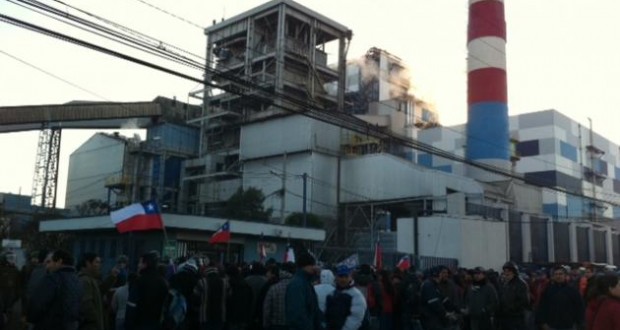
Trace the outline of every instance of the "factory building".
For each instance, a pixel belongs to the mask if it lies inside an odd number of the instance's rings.
[[[404,254],[414,254],[422,267],[438,262],[469,267],[498,267],[506,260],[521,262],[572,262],[591,261],[620,264],[620,237],[617,231],[602,220],[617,217],[615,200],[603,204],[594,201],[618,197],[618,146],[553,110],[509,117],[506,84],[505,46],[506,34],[502,1],[470,1],[468,84],[468,124],[440,128],[437,113],[432,105],[414,96],[406,66],[395,54],[373,47],[361,59],[347,62],[346,53],[352,34],[348,28],[290,0],[275,0],[216,24],[204,30],[207,38],[207,88],[191,95],[204,101],[200,112],[186,118],[186,124],[197,133],[183,142],[166,142],[176,134],[150,131],[143,152],[145,170],[135,170],[136,165],[125,167],[150,176],[145,186],[134,184],[131,190],[111,183],[106,186],[119,196],[136,201],[155,196],[170,205],[171,210],[188,216],[171,215],[178,251],[218,251],[203,244],[223,220],[220,215],[227,201],[238,189],[259,188],[265,196],[264,207],[274,210],[265,237],[275,243],[273,249],[281,252],[287,239],[285,232],[294,232],[293,239],[305,242],[327,260],[334,261],[357,251],[363,262],[370,262],[376,240],[381,241],[388,265]],[[303,115],[311,109],[350,114],[367,123],[369,134],[362,134]],[[237,223],[242,228],[235,247],[238,259],[254,258],[260,226],[250,220]],[[325,223],[322,230],[286,226],[286,218],[297,212],[317,214]],[[71,222],[48,222],[41,228],[50,231],[87,229]],[[395,137],[424,143],[448,154],[396,142]],[[167,162],[175,148],[189,148],[173,162]],[[111,224],[104,224],[100,218],[95,227],[112,235]],[[157,248],[154,236],[145,246]],[[196,249],[184,250],[183,246],[202,246]]]

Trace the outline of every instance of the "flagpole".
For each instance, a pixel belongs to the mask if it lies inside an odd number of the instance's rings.
[[[228,240],[227,245],[226,255],[226,259],[230,262],[230,240]]]

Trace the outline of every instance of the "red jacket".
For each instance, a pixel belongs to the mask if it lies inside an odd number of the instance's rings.
[[[603,298],[601,299],[593,299],[588,305],[586,314],[586,318],[589,330],[620,330],[620,299],[614,298]]]

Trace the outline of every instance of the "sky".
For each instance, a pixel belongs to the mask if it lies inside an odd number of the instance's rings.
[[[553,108],[584,125],[591,119],[594,131],[620,145],[619,116],[614,109],[620,104],[620,41],[617,37],[617,25],[620,20],[620,0],[505,0],[507,29],[508,112],[513,115]],[[349,58],[361,57],[371,46],[381,48],[403,59],[410,67],[417,94],[434,103],[443,125],[463,124],[466,120],[467,0],[299,0],[298,2],[350,28],[354,34],[348,53]],[[197,103],[188,98],[188,93],[200,87],[195,83],[25,30],[0,21],[0,106],[59,104],[75,100],[108,101],[149,101],[159,95]],[[205,57],[206,41],[202,28],[211,25],[213,20],[228,18],[266,2],[257,0],[64,0],[65,4],[84,10],[201,57]],[[3,153],[0,169],[0,192],[31,194],[38,132],[0,133],[0,149]],[[132,54],[138,53],[55,21],[8,1],[0,1],[0,14],[6,15]],[[58,189],[58,206],[63,207],[69,155],[96,131],[63,130]],[[143,56],[152,61],[200,78],[202,72]],[[43,2],[77,15],[73,9],[53,1]],[[125,130],[120,133],[130,136],[136,132]]]

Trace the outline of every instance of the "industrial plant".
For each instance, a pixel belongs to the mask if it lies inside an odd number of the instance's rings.
[[[76,254],[92,250],[111,257],[127,249],[128,236],[117,234],[107,212],[137,202],[156,200],[162,210],[168,241],[164,242],[159,231],[134,234],[134,251],[155,249],[174,257],[198,253],[220,259],[225,248],[228,260],[247,261],[258,260],[259,246],[267,246],[267,256],[280,260],[289,244],[310,250],[325,262],[335,262],[357,252],[362,262],[370,263],[379,241],[388,265],[409,254],[421,268],[439,263],[467,267],[497,267],[506,261],[620,264],[620,230],[610,222],[620,216],[620,146],[553,109],[510,116],[507,94],[506,32],[503,1],[470,1],[468,39],[467,123],[450,127],[440,125],[441,109],[415,94],[408,65],[388,49],[370,48],[361,56],[347,54],[354,33],[345,26],[291,0],[272,0],[258,7],[213,24],[203,30],[207,41],[205,87],[189,93],[198,106],[162,97],[139,103],[107,103],[79,102],[62,105],[9,107],[0,108],[0,127],[3,131],[41,130],[33,205],[55,208],[60,130],[68,128],[122,128],[127,122],[146,131],[146,139],[98,132],[71,154],[65,204],[72,217],[42,221],[40,231],[74,233],[72,245]],[[256,217],[231,210],[232,201],[243,197],[257,191]],[[209,236],[228,220],[232,235],[230,247],[208,245]],[[96,208],[86,207],[93,201],[100,202]]]

